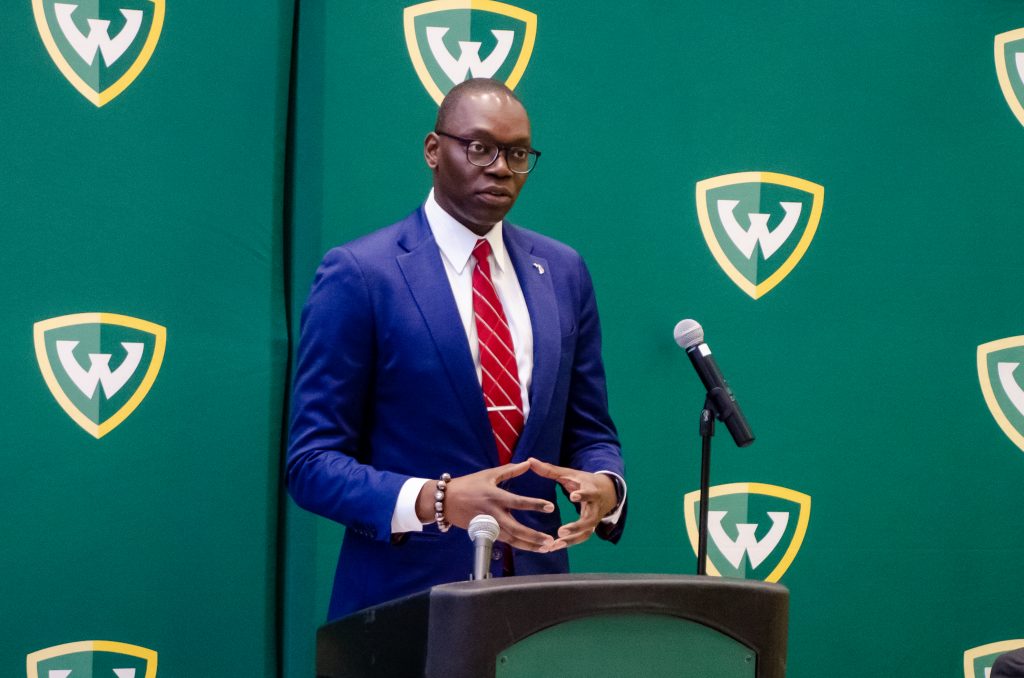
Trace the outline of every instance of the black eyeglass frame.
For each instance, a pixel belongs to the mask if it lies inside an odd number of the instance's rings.
[[[494,164],[501,153],[504,152],[505,156],[506,164],[510,171],[516,174],[527,174],[533,171],[536,167],[541,155],[541,151],[531,148],[527,148],[517,144],[502,144],[495,142],[490,142],[479,139],[472,139],[459,136],[438,130],[435,130],[435,134],[456,140],[463,144],[466,150],[467,162],[478,167],[488,167]],[[520,148],[526,151],[530,155],[534,155],[534,160],[527,170],[523,171],[517,170],[512,168],[508,161],[508,151],[513,148]],[[480,165],[472,161],[469,157],[469,143],[479,143],[487,146],[491,146],[495,147],[495,152],[491,160],[485,165]]]

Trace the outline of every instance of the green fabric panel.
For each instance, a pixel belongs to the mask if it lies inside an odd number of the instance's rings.
[[[538,632],[509,647],[497,657],[496,678],[532,678],[557,675],[566,678],[589,678],[600,675],[624,676],[634,675],[652,678],[753,678],[756,670],[756,653],[730,637],[698,623],[673,617],[645,614],[625,615],[591,617],[565,622]]]
[[[282,200],[293,4],[288,0],[247,4],[168,0],[161,32],[147,64],[124,91],[100,107],[85,98],[59,70],[36,27],[32,1],[2,4],[4,83],[0,106],[0,203],[3,207],[3,313],[0,317],[0,368],[8,390],[2,409],[3,496],[0,500],[0,567],[4,614],[0,616],[0,676],[25,676],[28,653],[79,641],[113,641],[157,652],[160,678],[233,675],[270,676],[277,671],[275,639],[279,460],[287,345],[284,303]],[[33,324],[72,313],[117,313],[166,328],[166,353],[147,394],[124,421],[97,440],[64,412],[44,380],[33,346]],[[120,9],[153,11],[160,2],[72,2],[77,29],[88,35],[87,17],[108,19],[111,38],[126,26]],[[116,328],[73,336],[82,343],[76,361],[87,370],[90,352],[108,353],[112,370],[125,360],[120,343],[143,335]],[[121,650],[95,649],[73,659],[108,677],[110,667],[136,667]],[[107,417],[109,407],[82,406],[94,416]],[[55,659],[45,664],[46,670],[72,670]],[[123,57],[132,60],[140,48],[135,40]],[[153,355],[147,338],[141,371]],[[71,392],[78,387],[64,376],[58,383]],[[61,373],[61,362],[51,351],[49,364]],[[139,385],[136,371],[124,389]]]
[[[685,525],[684,496],[697,488],[700,462],[697,419],[704,396],[685,356],[670,338],[675,322],[688,317],[698,319],[758,438],[753,447],[737,450],[722,427],[715,439],[712,484],[758,483],[810,497],[803,544],[787,559],[774,552],[759,569],[745,562],[731,570],[757,573],[785,562],[780,581],[792,590],[789,676],[857,678],[900,670],[946,678],[961,676],[966,649],[1022,636],[1024,525],[1019,501],[1024,455],[993,418],[979,386],[977,346],[1024,333],[1020,302],[1024,131],[999,86],[993,52],[994,36],[1024,27],[1024,7],[1000,0],[827,3],[700,2],[580,4],[539,0],[514,4],[538,15],[536,45],[517,89],[531,112],[535,145],[545,153],[510,218],[577,247],[591,266],[601,312],[612,410],[623,440],[629,477],[630,523],[617,548],[594,540],[571,551],[574,571],[693,573],[696,560]],[[437,107],[415,72],[405,41],[401,13],[414,2],[335,3],[302,1],[296,110],[293,301],[302,303],[322,251],[403,217],[424,199],[431,185],[420,146]],[[730,279],[711,253],[698,221],[696,183],[736,172],[778,172],[825,188],[820,224],[804,255],[782,281],[756,301]],[[289,584],[308,604],[309,617],[292,616],[284,647],[310,647],[313,630],[324,619],[339,531],[308,526]],[[763,541],[770,525],[759,507],[774,502],[750,501],[746,519]],[[721,524],[735,541],[735,514]],[[790,523],[777,548],[800,531]]]

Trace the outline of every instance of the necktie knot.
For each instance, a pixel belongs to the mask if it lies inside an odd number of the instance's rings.
[[[476,242],[472,253],[478,264],[489,270],[488,261],[488,257],[491,253],[491,247],[489,243],[486,239],[482,238]]]

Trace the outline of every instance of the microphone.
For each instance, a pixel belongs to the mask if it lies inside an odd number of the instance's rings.
[[[700,324],[691,319],[683,319],[674,327],[674,338],[677,344],[685,350],[708,393],[708,399],[716,417],[726,425],[737,446],[744,447],[754,442],[754,436],[732,392],[715,361],[710,349],[704,341],[704,332]]]
[[[496,519],[489,515],[481,514],[472,519],[467,529],[468,534],[474,545],[474,558],[473,573],[471,579],[476,580],[490,578],[490,564],[493,544],[499,535],[500,529]]]

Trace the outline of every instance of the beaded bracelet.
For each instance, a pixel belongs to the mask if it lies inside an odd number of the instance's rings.
[[[435,521],[440,532],[446,532],[451,528],[451,523],[445,518],[444,509],[444,503],[447,483],[451,481],[451,476],[447,473],[443,473],[441,477],[436,483],[436,490],[434,495],[435,501],[434,507],[435,509]]]

